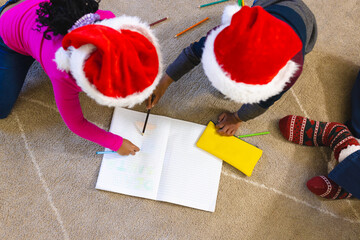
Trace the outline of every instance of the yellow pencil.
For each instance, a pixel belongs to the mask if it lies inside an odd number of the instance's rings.
[[[242,0],[242,6],[245,6],[244,1],[245,0]]]
[[[191,29],[195,27],[209,19],[209,17],[207,17],[204,19],[192,26],[179,33],[174,36],[175,37],[177,37]]]

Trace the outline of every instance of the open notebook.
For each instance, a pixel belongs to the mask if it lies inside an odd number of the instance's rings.
[[[111,124],[110,131],[130,140],[141,149],[135,156],[121,156],[115,153],[105,154],[102,161],[95,189],[105,190],[140,197],[173,203],[207,211],[215,212],[215,208],[220,177],[222,165],[222,161],[214,156],[196,147],[196,143],[204,130],[205,126],[189,122],[173,119],[167,117],[150,114],[144,136],[141,133],[146,114],[122,108],[115,108]]]

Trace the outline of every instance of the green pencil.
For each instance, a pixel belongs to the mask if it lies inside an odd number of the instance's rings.
[[[222,0],[218,1],[206,4],[200,5],[199,8],[200,8],[212,5],[224,2],[229,1],[227,0]]]
[[[261,132],[259,133],[248,134],[244,135],[238,136],[235,137],[242,138],[254,136],[263,135],[270,134],[270,132]]]

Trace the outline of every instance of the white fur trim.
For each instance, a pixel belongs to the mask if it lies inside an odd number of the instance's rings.
[[[228,98],[238,103],[257,103],[263,100],[266,100],[271,97],[276,95],[281,92],[289,81],[291,77],[295,74],[299,67],[299,65],[290,60],[287,63],[269,83],[262,85],[254,85],[242,83],[238,83],[232,80],[229,75],[221,68],[216,59],[214,49],[214,43],[216,36],[229,25],[224,25],[214,30],[209,35],[206,40],[202,59],[203,66],[205,73],[215,88],[216,88]]]
[[[241,7],[237,4],[233,4],[235,5],[229,5],[224,8],[224,11],[222,17],[222,24],[230,24],[231,20],[233,15],[241,9]]]
[[[121,29],[125,29],[137,32],[143,35],[150,41],[154,44],[156,48],[158,53],[160,53],[159,48],[158,41],[156,37],[154,36],[153,32],[150,28],[150,26],[146,23],[141,21],[139,17],[133,16],[129,16],[123,15],[118,17],[109,19],[105,19],[101,21],[94,23],[97,24],[107,26],[117,30],[121,31]]]
[[[360,146],[359,145],[355,146],[357,145],[350,145],[348,146],[339,153],[339,160],[338,158],[339,163],[343,161],[345,159],[350,155],[356,151],[360,150]],[[359,139],[355,139],[359,142],[360,143]]]
[[[158,74],[152,85],[148,87],[141,92],[135,93],[124,98],[115,98],[106,96],[99,92],[94,85],[89,82],[83,70],[84,68],[85,62],[94,50],[95,52],[95,46],[91,44],[84,45],[77,49],[70,46],[66,52],[68,58],[69,68],[68,68],[76,82],[87,95],[95,100],[97,103],[111,107],[119,106],[122,107],[132,107],[137,104],[141,103],[149,97],[155,89],[160,80],[163,69],[163,65],[161,61],[162,58],[158,41],[148,24],[141,22],[138,17],[132,17],[123,15],[123,16],[110,19],[106,19],[96,23],[102,25],[110,27],[117,30],[126,29],[142,34],[155,46],[159,61],[159,65]],[[67,66],[66,64],[62,65],[63,59],[63,53],[59,51],[59,58],[54,60],[62,66]]]
[[[154,90],[160,80],[161,76],[162,66],[159,67],[159,73],[155,80],[153,84],[140,93],[135,93],[124,98],[115,98],[106,96],[97,90],[95,86],[88,81],[83,70],[85,61],[89,56],[95,49],[94,45],[88,44],[82,46],[74,51],[70,60],[71,69],[70,69],[73,76],[77,83],[86,94],[90,97],[94,99],[97,103],[111,107],[119,106],[122,107],[132,107],[137,104],[141,103],[149,97]]]
[[[59,70],[68,72],[70,68],[70,63],[69,59],[71,55],[71,50],[66,51],[66,50],[61,47],[56,51],[54,61],[55,61]]]

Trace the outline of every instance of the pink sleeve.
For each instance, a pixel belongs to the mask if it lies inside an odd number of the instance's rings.
[[[79,99],[79,93],[75,86],[72,85],[65,81],[64,82],[56,81],[57,85],[53,85],[56,103],[60,113],[65,123],[71,131],[83,138],[96,143],[106,148],[108,148],[114,151],[118,150],[122,144],[123,138],[110,132],[108,132],[100,128],[86,120],[83,115]]]

